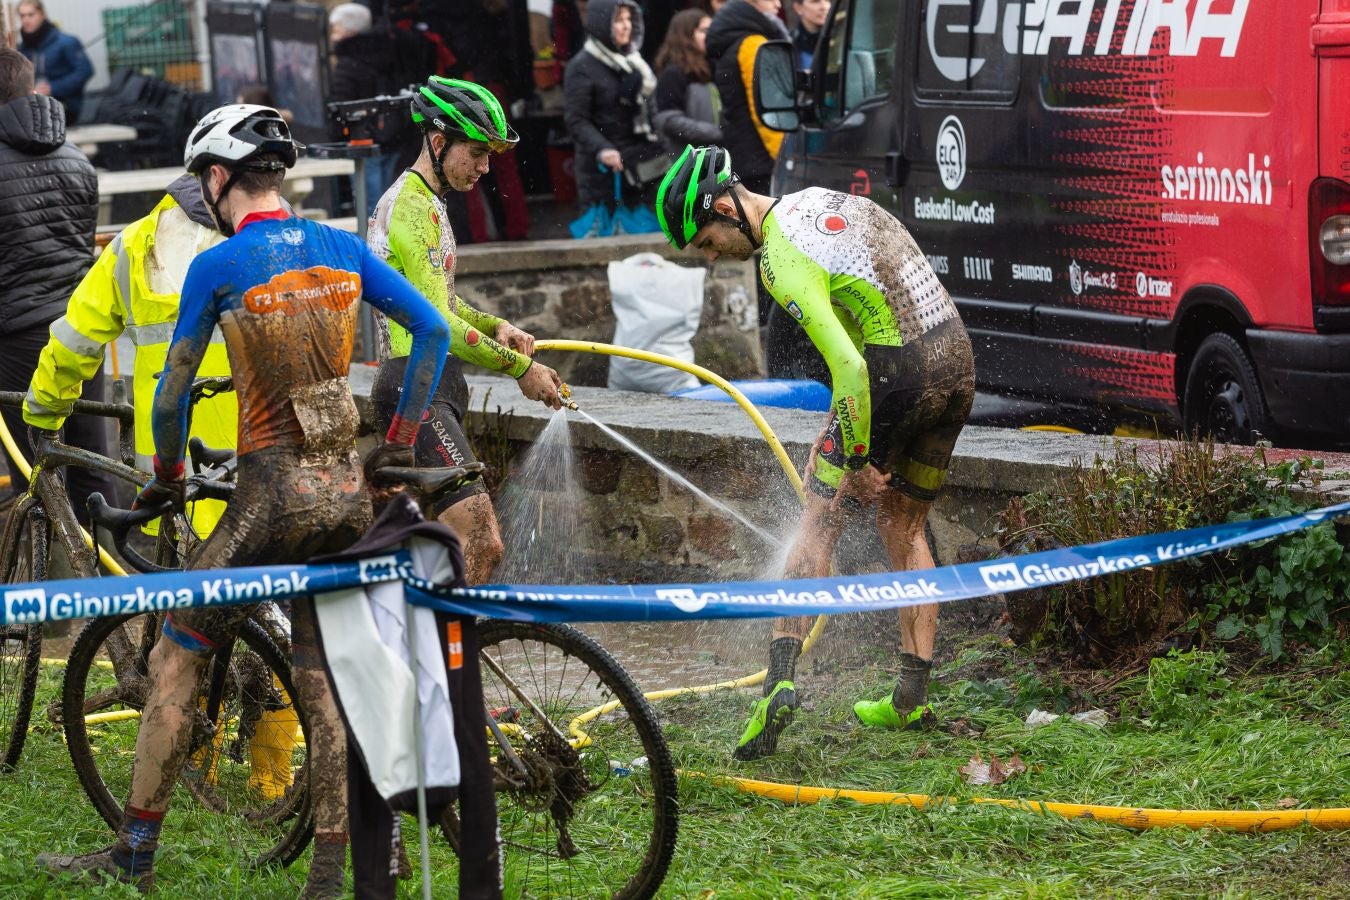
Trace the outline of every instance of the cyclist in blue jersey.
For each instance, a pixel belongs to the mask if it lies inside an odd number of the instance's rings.
[[[137,506],[182,505],[190,385],[216,328],[224,335],[239,402],[238,487],[221,523],[189,564],[192,569],[294,563],[350,545],[370,526],[371,508],[355,446],[358,418],[347,378],[360,301],[364,298],[411,333],[411,350],[399,406],[384,440],[366,461],[367,473],[379,465],[414,465],[413,441],[447,353],[449,333],[443,318],[409,283],[367,250],[357,237],[286,214],[278,196],[284,173],[296,160],[297,148],[281,115],[267,107],[240,105],[219,108],[200,120],[188,140],[184,165],[201,180],[203,196],[228,240],[196,256],[185,278],[179,316],[154,405],[155,476],[137,498]],[[188,747],[200,676],[211,651],[234,634],[253,606],[174,611],[150,657],[150,692],[141,720],[129,800],[113,847],[86,856],[39,858],[51,871],[131,883],[146,892],[154,885],[153,864],[160,827]],[[319,655],[312,604],[298,600],[292,608],[294,684],[310,715],[310,769],[315,822],[315,850],[303,897],[342,897],[347,838],[346,787],[346,734]]]

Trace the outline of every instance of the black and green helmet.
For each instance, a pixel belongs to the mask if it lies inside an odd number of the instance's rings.
[[[507,123],[501,104],[486,87],[468,81],[433,76],[414,94],[411,104],[412,121],[424,130],[435,129],[449,136],[489,144],[494,153],[510,150],[520,139]]]
[[[731,158],[726,150],[717,146],[695,147],[688,145],[665,175],[658,189],[655,206],[658,219],[664,233],[676,248],[683,249],[690,243],[698,229],[715,217],[712,207],[714,197],[736,184],[738,179],[731,169]]]

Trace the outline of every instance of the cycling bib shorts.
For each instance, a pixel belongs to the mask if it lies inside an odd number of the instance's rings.
[[[416,439],[415,448],[417,466],[425,468],[458,466],[477,461],[463,428],[463,421],[468,402],[468,387],[457,361],[452,356],[447,362]],[[372,390],[371,399],[378,427],[385,427],[397,408],[407,357],[397,357],[381,363]],[[428,498],[423,505],[429,517],[436,518],[444,511],[473,496],[488,492],[481,478],[455,490]]]
[[[953,448],[974,399],[974,369],[970,341],[954,304],[910,234],[899,221],[869,199],[811,187],[777,200],[765,220],[759,270],[761,281],[783,311],[802,327],[829,367],[832,384],[832,419],[820,444],[811,489],[819,494],[832,497],[846,471],[871,464],[891,473],[893,486],[916,499],[932,501],[943,483]]]

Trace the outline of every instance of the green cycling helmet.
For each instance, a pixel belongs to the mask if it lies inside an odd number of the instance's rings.
[[[501,103],[484,87],[473,82],[432,76],[414,94],[411,104],[412,121],[425,131],[431,129],[440,131],[448,136],[473,141],[487,143],[494,152],[502,152],[510,149],[518,143],[519,137],[508,124]]]
[[[718,146],[694,147],[688,144],[660,182],[655,203],[657,218],[666,237],[678,249],[686,248],[699,228],[716,217],[711,205],[716,196],[736,184],[739,180],[732,170],[730,153]]]

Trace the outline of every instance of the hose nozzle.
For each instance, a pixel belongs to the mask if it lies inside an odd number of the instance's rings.
[[[564,408],[575,411],[579,410],[579,406],[575,401],[571,399],[572,392],[570,386],[565,382],[559,387],[558,395]]]

